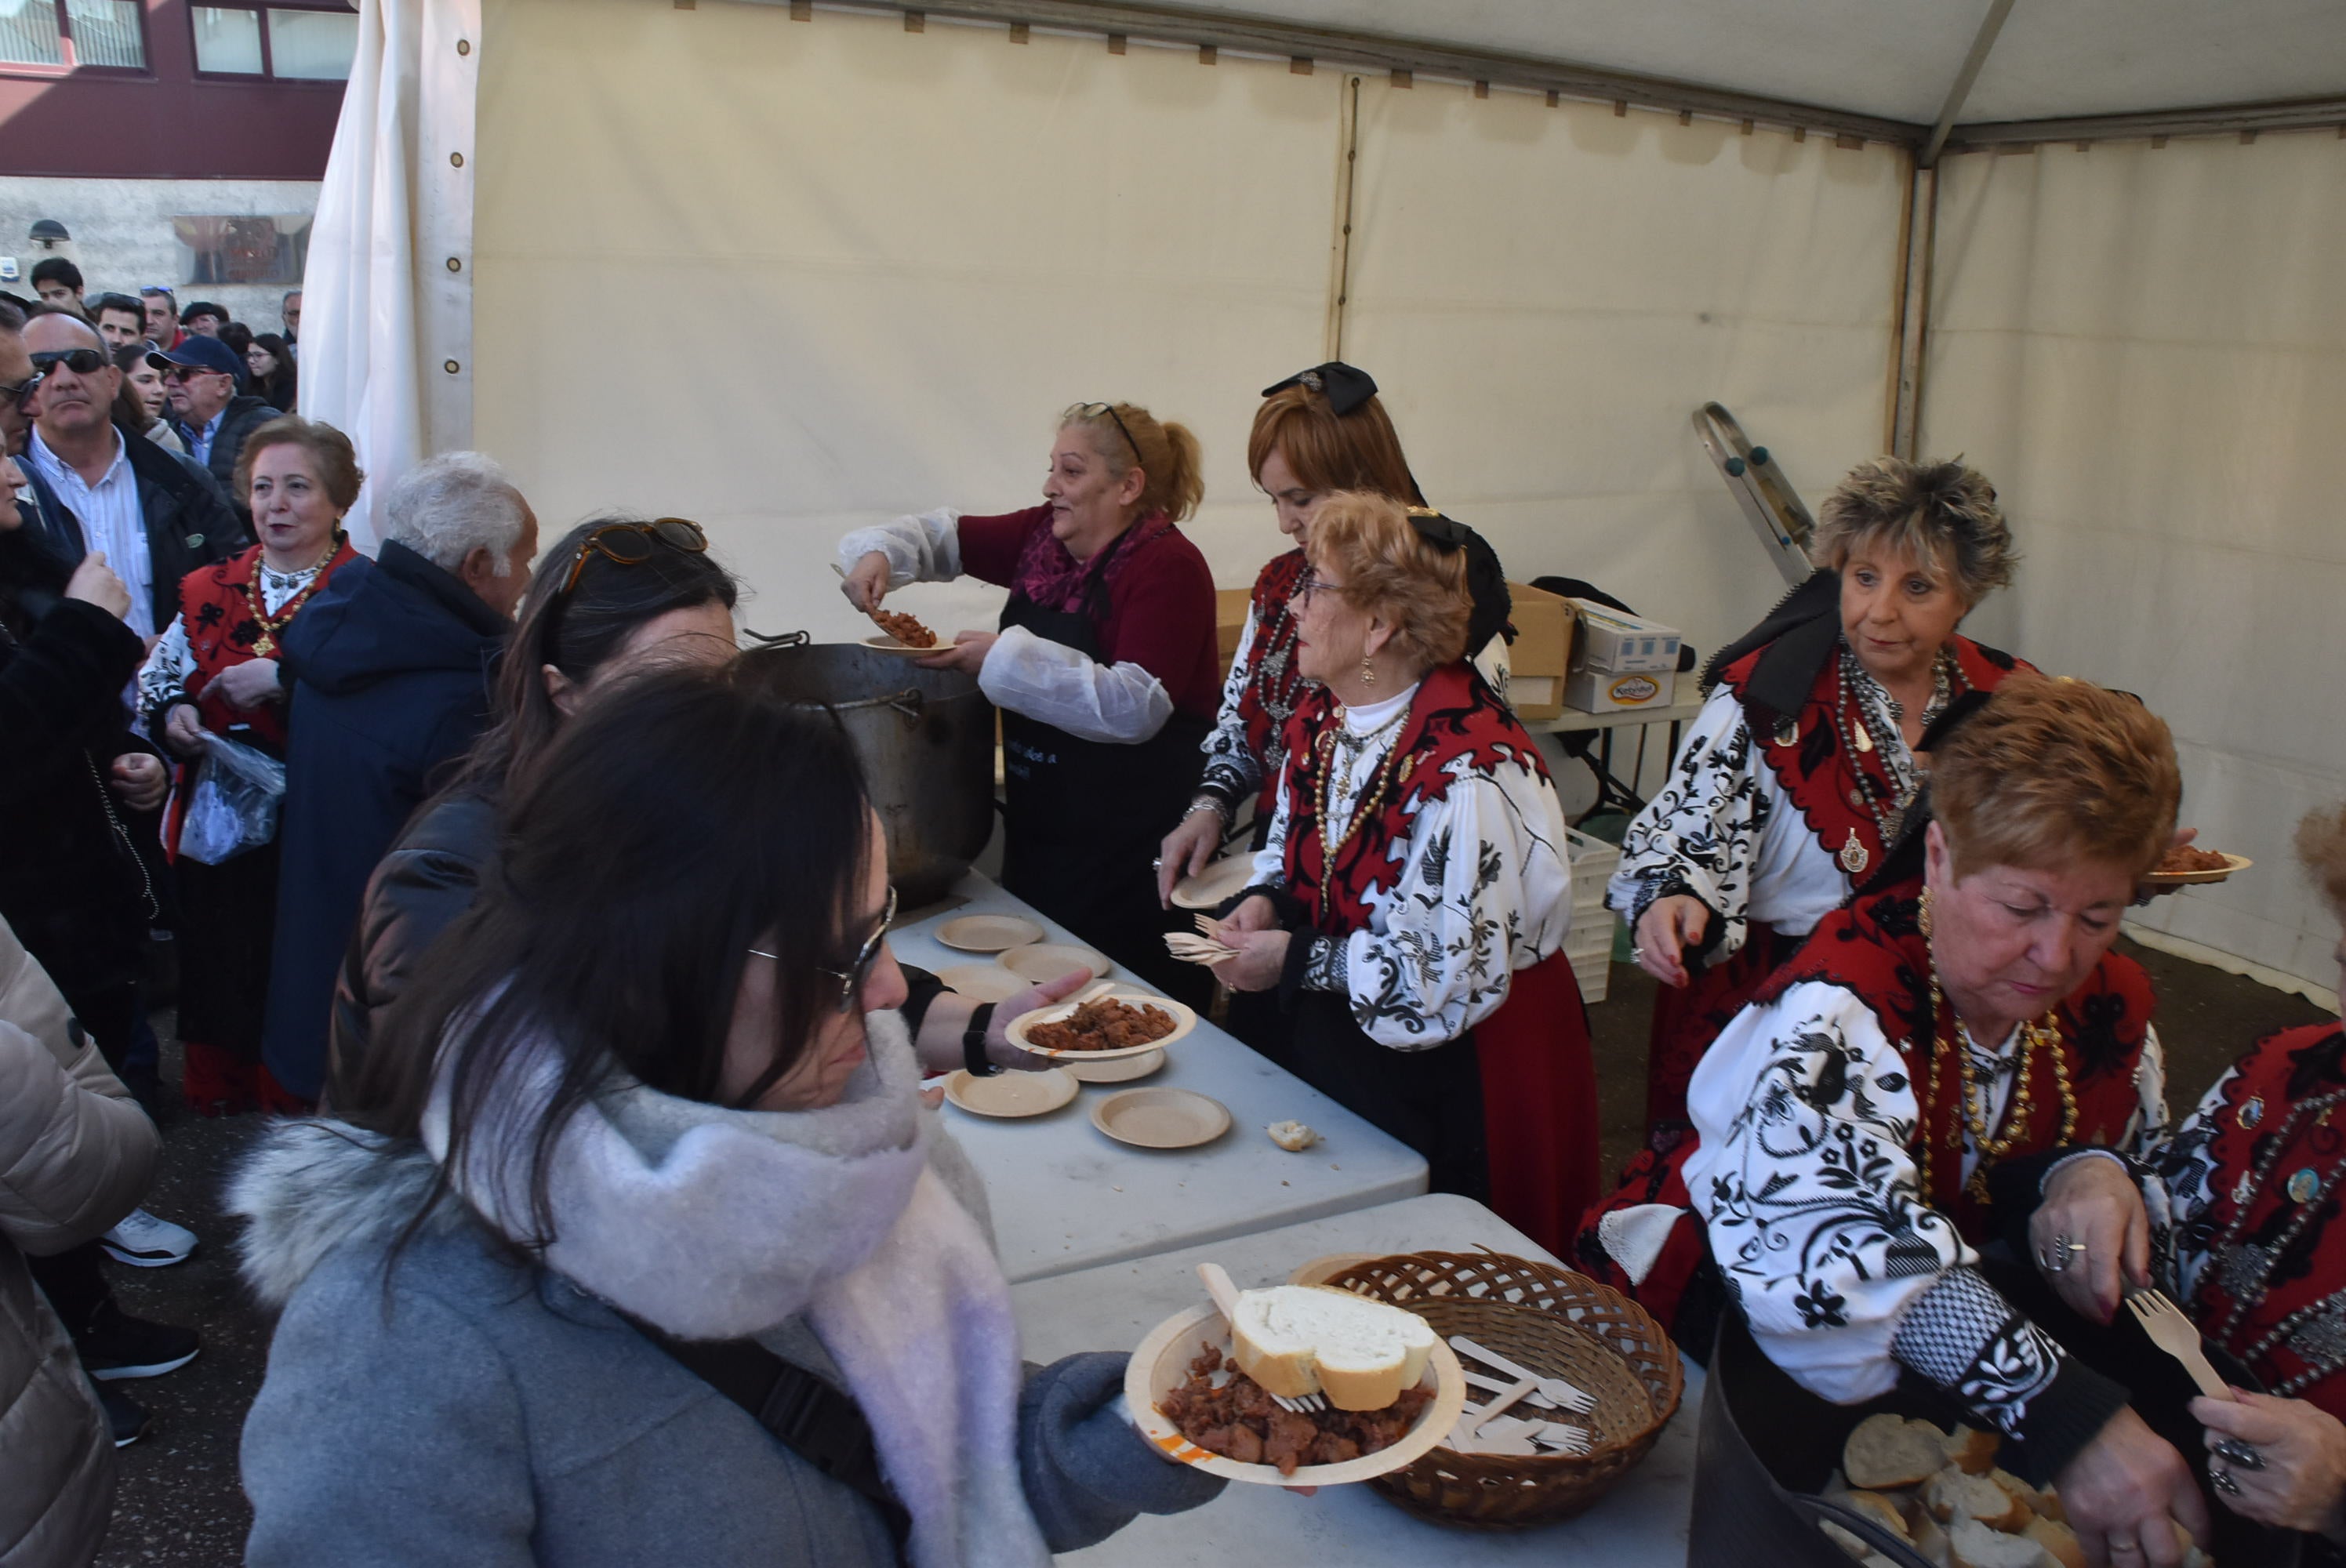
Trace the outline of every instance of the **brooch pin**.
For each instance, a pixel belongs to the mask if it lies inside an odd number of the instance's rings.
[[[1778,746],[1790,747],[1795,744],[1799,738],[1799,725],[1797,719],[1790,718],[1780,718],[1776,725],[1773,742]]]
[[[1870,853],[1852,828],[1844,845],[1837,853],[1837,861],[1846,873],[1852,877],[1862,876],[1870,862]]]
[[[2288,1181],[2286,1190],[2291,1201],[2302,1205],[2311,1201],[2318,1195],[2321,1185],[2318,1174],[2310,1167],[2304,1167],[2294,1173]]]
[[[2238,1117],[2239,1125],[2244,1129],[2252,1129],[2260,1124],[2263,1115],[2264,1104],[2260,1095],[2252,1097],[2243,1105]]]

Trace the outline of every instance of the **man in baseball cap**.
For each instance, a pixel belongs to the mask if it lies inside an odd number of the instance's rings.
[[[208,469],[236,504],[240,516],[245,514],[245,499],[234,494],[234,473],[244,442],[251,431],[277,416],[278,411],[264,399],[244,392],[245,365],[234,350],[217,338],[190,333],[171,350],[148,352],[148,362],[165,376],[171,415],[195,460]]]

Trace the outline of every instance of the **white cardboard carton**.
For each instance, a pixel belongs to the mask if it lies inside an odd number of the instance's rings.
[[[1678,670],[1681,634],[1678,630],[1584,599],[1575,599],[1581,630],[1574,644],[1572,668],[1610,672],[1658,674]]]
[[[1675,667],[1659,673],[1619,672],[1588,669],[1573,670],[1566,678],[1565,699],[1566,706],[1584,712],[1601,713],[1627,710],[1668,708],[1673,704],[1676,673]]]

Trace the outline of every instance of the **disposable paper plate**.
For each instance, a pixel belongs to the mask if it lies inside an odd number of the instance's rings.
[[[2249,857],[2225,852],[2226,866],[2201,871],[2164,872],[2155,871],[2143,877],[2144,883],[2154,886],[2180,886],[2220,882],[2239,871],[2249,868],[2254,862]]]
[[[944,945],[966,952],[994,953],[1039,942],[1045,933],[1042,927],[1031,921],[1015,915],[969,915],[946,921],[936,929],[935,937]]]
[[[1002,1118],[1017,1118],[1042,1115],[1061,1107],[1076,1097],[1078,1085],[1072,1076],[1056,1067],[1036,1072],[1012,1071],[979,1078],[962,1069],[948,1074],[944,1082],[945,1097],[961,1108],[975,1115]]]
[[[1096,1062],[1087,1060],[1077,1053],[1058,1058],[1066,1071],[1083,1083],[1104,1084],[1129,1082],[1148,1076],[1162,1069],[1166,1061],[1165,1052],[1152,1046],[1140,1054]]]
[[[1094,980],[1105,978],[1114,967],[1107,956],[1090,948],[1069,944],[1037,942],[1005,953],[998,962],[1032,984],[1040,984],[1075,972],[1079,968],[1088,970]]]
[[[903,644],[892,636],[879,636],[862,639],[861,646],[871,650],[913,657],[920,657],[942,652],[951,651],[951,644],[945,644],[924,647],[916,647]]]
[[[1032,983],[995,962],[952,965],[936,971],[937,977],[953,992],[979,1003],[1001,1003],[1032,987]]]
[[[1211,1097],[1178,1088],[1157,1087],[1126,1091],[1097,1102],[1091,1112],[1094,1125],[1110,1137],[1135,1146],[1166,1149],[1193,1147],[1214,1140],[1227,1132],[1232,1121],[1227,1108]]]
[[[1252,869],[1252,855],[1239,853],[1215,861],[1201,871],[1177,883],[1170,894],[1170,901],[1178,907],[1196,910],[1213,909],[1250,884]]]
[[[1036,1025],[1062,1021],[1072,1015],[1079,1004],[1066,1002],[1019,1016],[1007,1026],[1007,1038],[1023,1048],[1060,1060],[1078,1059],[1089,1063],[1141,1055],[1181,1039],[1195,1028],[1198,1015],[1187,1004],[1148,992],[1137,986],[1117,985],[1105,993],[1105,997],[1135,1005],[1152,1006],[1172,1017],[1175,1026],[1171,1033],[1144,1044],[1102,1051],[1058,1051],[1030,1044],[1029,1032]]]
[[[1398,1442],[1382,1451],[1337,1464],[1301,1466],[1285,1476],[1274,1465],[1242,1463],[1192,1444],[1158,1406],[1158,1400],[1187,1380],[1188,1365],[1208,1343],[1229,1354],[1229,1326],[1210,1303],[1187,1310],[1158,1326],[1134,1352],[1127,1365],[1125,1388],[1127,1407],[1143,1435],[1174,1460],[1235,1481],[1290,1487],[1335,1485],[1362,1481],[1402,1468],[1441,1444],[1464,1410],[1467,1391],[1460,1364],[1447,1345],[1437,1339],[1420,1385],[1435,1392],[1416,1423]]]

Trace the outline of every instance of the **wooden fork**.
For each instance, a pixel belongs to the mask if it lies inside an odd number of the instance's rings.
[[[1205,1262],[1197,1266],[1197,1272],[1227,1323],[1235,1328],[1239,1293],[1227,1271],[1219,1264]],[[1291,1412],[1307,1414],[1326,1410],[1329,1407],[1323,1392],[1316,1391],[1302,1396],[1290,1397],[1270,1394],[1270,1399],[1281,1408]]]
[[[2125,1303],[2155,1345],[2179,1362],[2207,1397],[2229,1400],[2235,1397],[2204,1356],[2199,1331],[2170,1299],[2155,1288],[2138,1288],[2127,1293]]]

